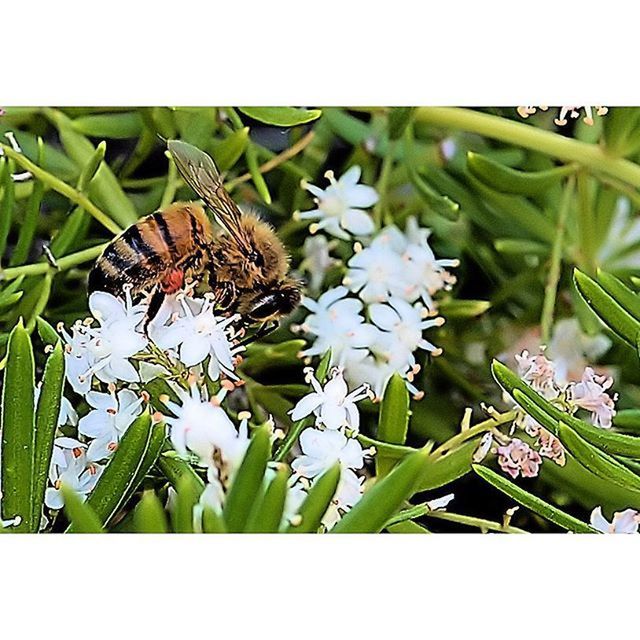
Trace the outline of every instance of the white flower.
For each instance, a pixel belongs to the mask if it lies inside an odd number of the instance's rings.
[[[327,510],[323,516],[321,521],[327,530],[331,530],[340,519],[347,512],[361,499],[363,492],[363,486],[364,478],[358,476],[350,469],[343,469],[341,477],[335,495]]]
[[[588,362],[593,362],[610,348],[611,342],[609,338],[602,334],[598,334],[594,336],[589,336],[582,332],[578,318],[564,318],[555,323],[552,335],[546,353],[555,365],[555,380],[561,384],[566,384],[571,380],[578,379]]]
[[[115,449],[118,442],[135,419],[142,411],[143,399],[127,388],[118,392],[102,393],[95,391],[89,391],[86,396],[86,400],[93,409],[78,422],[78,432],[83,435],[95,439],[90,443],[87,453],[88,459],[94,461],[100,460],[110,456]]]
[[[611,524],[604,518],[601,507],[597,507],[591,512],[590,522],[591,526],[602,533],[618,533],[627,534],[638,533],[640,521],[640,513],[632,509],[627,509],[621,512],[615,512]]]
[[[291,477],[297,479],[292,485],[288,487],[285,502],[281,526],[292,523],[293,522],[308,494],[308,483],[296,478],[296,476]]]
[[[443,351],[422,337],[423,331],[433,327],[438,327],[444,325],[444,319],[440,317],[429,319],[427,310],[420,304],[412,305],[399,298],[391,297],[387,304],[376,303],[369,307],[370,320],[382,330],[378,344],[371,347],[372,352],[385,357],[392,367],[402,370],[407,363],[411,366],[415,365],[416,361],[413,353],[418,349],[422,349],[437,357]]]
[[[455,494],[451,493],[441,497],[431,500],[426,503],[431,510],[445,510],[449,503],[455,498]]]
[[[231,345],[235,335],[230,325],[238,319],[237,315],[222,320],[214,315],[214,300],[212,296],[207,296],[199,311],[194,314],[191,307],[182,295],[179,299],[182,305],[183,316],[174,320],[169,326],[154,326],[152,337],[157,346],[164,350],[179,347],[179,357],[183,364],[188,367],[200,364],[209,356],[208,375],[213,380],[219,380],[221,373],[232,379],[238,379],[234,372],[235,366],[234,358],[245,347]]]
[[[99,323],[99,328],[86,323],[74,323],[71,337],[61,326],[59,329],[66,343],[65,349],[68,379],[75,391],[81,394],[87,393],[91,387],[92,375],[109,384],[119,380],[127,382],[139,382],[139,376],[129,359],[147,346],[147,338],[137,329],[145,317],[146,307],[139,304],[133,305],[129,286],[125,290],[125,302],[106,292],[93,292],[89,299],[89,306],[93,316]]]
[[[613,378],[597,375],[591,367],[587,367],[583,374],[581,382],[572,385],[569,389],[569,396],[572,403],[579,407],[591,412],[591,418],[594,425],[607,429],[612,427],[612,419],[616,412],[614,403],[617,398],[617,393],[612,397],[606,392],[613,385]]]
[[[361,400],[371,396],[369,385],[363,385],[350,393],[344,378],[342,370],[334,369],[331,377],[323,388],[314,375],[313,368],[305,368],[305,379],[315,390],[301,399],[290,413],[293,421],[298,421],[314,412],[316,419],[316,424],[322,424],[332,431],[346,426],[355,432],[359,429],[360,418],[356,403]]]
[[[300,265],[300,270],[305,273],[308,273],[310,278],[309,289],[315,292],[319,291],[323,282],[326,273],[330,267],[339,262],[336,258],[331,257],[330,252],[336,240],[329,242],[325,236],[321,235],[307,237],[304,243],[303,248],[304,258]]]
[[[377,340],[379,330],[374,326],[366,322],[360,312],[363,307],[362,301],[352,298],[344,298],[348,291],[346,287],[340,286],[323,293],[317,301],[304,297],[302,304],[311,311],[300,328],[307,333],[315,335],[316,339],[311,347],[301,353],[305,356],[322,355],[331,349],[331,365],[345,366],[347,361],[364,357],[367,348]]]
[[[455,282],[455,278],[444,267],[454,267],[460,265],[458,259],[437,259],[428,243],[431,231],[418,225],[414,217],[409,217],[404,234],[393,224],[381,230],[369,247],[355,254],[348,263],[349,269],[344,281],[351,291],[356,292],[366,302],[384,302],[392,295],[413,303],[421,298],[430,311],[434,309],[433,295],[440,290],[448,290]]]
[[[316,209],[298,213],[295,218],[317,220],[310,228],[311,234],[322,229],[339,238],[349,240],[348,232],[357,236],[367,236],[373,233],[375,228],[372,218],[362,210],[373,206],[378,200],[378,194],[371,186],[357,184],[361,174],[361,169],[357,166],[353,166],[336,182],[333,172],[328,171],[325,175],[331,184],[324,190],[310,184],[302,185],[315,196],[314,200],[317,205]]]
[[[49,475],[49,480],[53,486],[48,488],[45,493],[45,504],[51,509],[61,509],[64,503],[62,493],[60,488],[62,484],[74,490],[84,500],[95,486],[102,472],[102,467],[88,460],[86,452],[86,445],[72,438],[64,437],[55,438]]]
[[[301,434],[299,439],[302,455],[293,460],[292,467],[296,474],[308,478],[313,478],[322,474],[331,468],[338,461],[343,469],[361,469],[364,464],[364,457],[365,453],[357,440],[353,438],[347,438],[341,431],[323,430],[312,428],[307,428]]]
[[[559,389],[555,379],[555,367],[554,363],[541,354],[531,356],[526,349],[521,354],[515,356],[517,363],[519,376],[535,390],[548,399],[556,398],[559,393]]]
[[[164,403],[167,407],[176,417],[166,416],[165,420],[170,426],[170,438],[173,445],[178,454],[187,458],[190,452],[196,455],[201,466],[212,467],[214,463],[214,455],[216,451],[223,453],[233,448],[238,435],[232,422],[219,404],[221,393],[216,398],[217,405],[210,402],[201,396],[201,392],[198,386],[192,384],[190,394],[181,389],[176,388],[176,393],[181,401],[181,405],[169,400]]]
[[[407,286],[405,282],[406,266],[399,254],[394,251],[384,242],[377,237],[370,246],[359,251],[348,262],[349,269],[343,282],[366,303],[386,301],[390,295],[402,296]]]

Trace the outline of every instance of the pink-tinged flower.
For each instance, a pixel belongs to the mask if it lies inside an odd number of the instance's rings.
[[[601,507],[596,507],[591,514],[590,521],[591,526],[602,533],[618,533],[627,534],[638,533],[640,522],[640,513],[632,509],[627,509],[621,512],[616,512],[613,517],[612,522],[608,522],[603,516]]]
[[[557,397],[558,391],[555,381],[555,365],[542,354],[531,356],[526,349],[521,354],[515,356],[518,366],[518,373],[522,379],[526,382],[534,389],[543,395],[547,398]]]
[[[613,378],[601,375],[596,375],[592,367],[587,367],[583,374],[581,382],[574,384],[569,390],[570,399],[576,406],[591,412],[591,419],[594,425],[607,429],[612,427],[612,419],[616,412],[614,403],[617,398],[617,393],[612,397],[606,392],[613,385]]]
[[[540,427],[538,440],[539,448],[539,452],[541,456],[546,457],[552,460],[560,466],[564,466],[566,462],[565,450],[560,441],[560,440],[547,430],[541,427]]]
[[[513,438],[508,445],[498,447],[497,451],[498,457],[498,462],[502,470],[513,478],[517,478],[520,474],[524,477],[535,477],[539,474],[539,469],[542,459],[539,453],[531,448],[529,445],[517,438]]]

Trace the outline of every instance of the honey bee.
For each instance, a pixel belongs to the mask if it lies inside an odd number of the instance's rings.
[[[272,227],[252,213],[242,213],[224,188],[219,173],[212,158],[195,147],[181,141],[169,140],[167,146],[181,175],[211,211],[220,228],[214,228],[201,205],[191,202],[176,202],[164,209],[148,215],[126,229],[106,247],[89,274],[88,292],[103,291],[119,294],[125,285],[130,285],[133,293],[148,291],[151,295],[145,326],[157,315],[165,296],[181,289],[187,278],[201,279],[206,274],[218,308],[227,313],[239,313],[246,325],[262,323],[262,331],[293,311],[301,300],[301,284],[289,275],[289,255]]]

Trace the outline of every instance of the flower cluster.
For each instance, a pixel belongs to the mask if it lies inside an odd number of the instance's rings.
[[[193,453],[199,462],[207,468],[212,482],[220,481],[220,473],[213,473],[211,446],[223,454],[219,461],[228,476],[245,450],[248,441],[246,420],[242,421],[238,432],[219,405],[225,394],[238,380],[235,369],[242,348],[233,324],[237,317],[223,318],[216,315],[211,295],[195,298],[189,289],[167,298],[145,333],[144,326],[148,305],[144,302],[132,300],[130,288],[125,287],[124,300],[105,292],[94,292],[89,299],[91,317],[73,324],[69,331],[61,324],[58,329],[65,343],[66,377],[73,391],[84,398],[89,409],[80,419],[68,400],[64,397],[59,422],[62,434],[55,440],[46,505],[57,511],[62,505],[61,482],[69,485],[85,498],[90,493],[122,437],[144,409],[149,399],[142,385],[160,374],[168,379],[189,380],[192,393],[187,393],[179,384],[171,382],[171,386],[181,404],[167,400],[165,406],[176,416],[164,418],[171,428],[171,440],[179,454]],[[221,390],[211,403],[200,398],[207,380],[221,384]]]
[[[596,374],[592,367],[586,367],[579,382],[563,382],[559,380],[555,363],[542,353],[531,355],[526,350],[515,356],[518,367],[518,375],[538,393],[555,404],[562,410],[572,414],[581,409],[589,412],[591,422],[596,426],[607,429],[612,426],[612,419],[616,412],[615,405],[616,395],[611,396],[608,392],[613,383],[613,378]],[[498,462],[503,471],[512,477],[537,477],[543,458],[547,458],[562,466],[566,463],[565,452],[559,440],[551,433],[521,409],[517,407],[517,415],[513,425],[523,430],[535,440],[536,450],[518,438],[512,438],[494,450],[498,456]]]
[[[558,116],[554,119],[554,123],[559,126],[563,126],[567,124],[567,116],[573,119],[579,118],[581,114],[579,110],[584,109],[585,114],[583,120],[586,125],[593,126],[594,122],[593,115],[593,108],[598,116],[605,116],[608,112],[608,108],[601,106],[563,106],[558,108],[559,112]],[[549,108],[546,106],[526,106],[517,108],[517,112],[521,117],[526,119],[531,115],[535,114],[538,109],[545,111]]]
[[[365,224],[362,210],[358,218],[362,223],[355,225],[345,222],[336,234],[336,211],[350,211],[355,202],[375,202],[375,191],[370,187],[355,184],[361,173],[353,167],[336,183],[331,175],[332,185],[324,192],[307,185],[317,197],[318,209],[300,214],[301,219],[312,217],[321,221],[315,225],[341,238],[345,238],[344,228],[371,241],[365,248],[356,242],[354,255],[347,262],[343,284],[327,290],[316,299],[305,297],[302,304],[309,312],[303,323],[294,329],[314,337],[313,344],[301,354],[310,357],[331,351],[331,364],[342,368],[348,381],[355,385],[369,383],[378,399],[393,373],[400,373],[415,398],[423,394],[412,384],[420,368],[415,355],[419,349],[437,357],[442,351],[422,336],[425,330],[443,325],[445,319],[437,316],[437,303],[434,297],[439,291],[451,289],[456,279],[447,269],[459,265],[457,259],[438,259],[429,245],[430,230],[419,226],[414,217],[408,218],[404,232],[394,225],[387,226],[370,238],[374,231],[373,222]],[[321,268],[320,282],[330,261],[326,241],[316,251],[319,255],[315,260]],[[355,198],[356,188],[362,199]],[[320,287],[316,280],[314,288]]]
[[[306,428],[301,434],[299,440],[301,454],[292,461],[293,474],[290,492],[294,502],[300,503],[311,485],[325,472],[338,462],[341,467],[341,475],[337,490],[330,507],[324,516],[322,522],[326,529],[331,529],[344,513],[353,507],[362,496],[364,479],[362,474],[365,456],[374,452],[364,450],[356,438],[360,422],[357,402],[371,396],[371,392],[366,384],[350,392],[341,369],[334,369],[324,386],[320,384],[311,368],[305,368],[306,380],[312,387],[313,391],[301,399],[290,413],[292,420],[297,421],[313,415],[316,426]]]

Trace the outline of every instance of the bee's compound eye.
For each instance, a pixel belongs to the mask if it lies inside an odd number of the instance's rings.
[[[248,313],[249,317],[255,321],[265,321],[277,317],[285,316],[294,310],[300,300],[300,294],[298,290],[294,288],[283,287],[263,294],[255,298],[252,306]]]
[[[264,266],[264,260],[262,255],[253,249],[248,255],[248,260],[257,266],[260,267]]]

